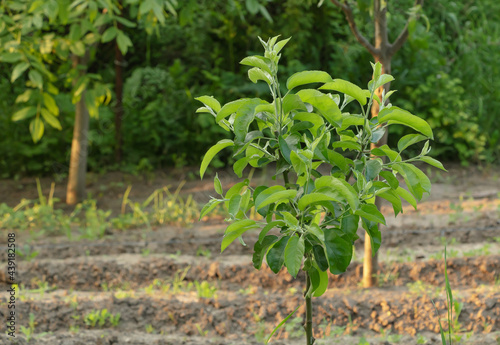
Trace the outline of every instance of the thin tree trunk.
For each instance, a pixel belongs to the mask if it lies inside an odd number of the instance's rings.
[[[388,40],[386,14],[387,10],[381,0],[374,0],[375,49],[376,53],[372,54],[376,62],[382,63],[382,74],[390,74],[391,59],[388,55],[389,42]],[[363,287],[374,287],[377,283],[376,273],[378,269],[378,252],[373,255],[373,251],[368,233],[365,233],[364,255],[363,272]],[[382,138],[378,142],[371,145],[371,149],[387,144],[388,134],[387,130]],[[379,105],[375,100],[371,109],[371,118],[378,116],[379,110]],[[384,88],[388,91],[391,83],[388,83],[383,86],[378,88],[374,93],[382,100],[382,92]],[[376,196],[375,204],[379,210],[381,207],[382,199]],[[379,229],[383,225],[379,223]]]
[[[118,164],[122,161],[123,147],[122,130],[123,108],[122,100],[123,96],[123,70],[124,58],[122,53],[119,48],[117,43],[115,43],[115,91],[116,95],[115,118],[115,159]]]
[[[373,0],[373,13],[375,30],[374,45],[361,33],[357,26],[354,18],[352,9],[346,0],[331,0],[332,3],[343,11],[352,33],[360,44],[364,46],[369,51],[376,61],[382,63],[382,73],[391,74],[391,58],[402,46],[407,39],[409,34],[409,28],[411,17],[407,20],[405,26],[392,44],[388,41],[387,22],[387,0]],[[365,235],[365,246],[363,272],[363,287],[373,287],[376,283],[376,279],[373,274],[377,271],[377,255],[372,256],[372,249],[368,234]],[[373,145],[372,148],[378,147],[387,144],[388,133],[386,132],[379,142]],[[379,111],[379,104],[375,101],[372,107],[371,112],[372,117],[377,116]],[[388,91],[390,87],[390,83],[388,83],[376,90],[376,94],[381,98],[383,87]],[[425,0],[414,0],[414,8],[422,7]],[[380,210],[381,202],[381,198],[376,198],[375,204]]]
[[[82,94],[80,99],[75,106],[75,119],[72,143],[69,173],[66,199],[66,203],[73,206],[85,198],[85,182],[87,165],[88,143],[89,114],[85,102],[85,90]],[[73,68],[78,68],[78,65],[85,64],[87,59],[73,56]],[[84,75],[82,71],[80,75]]]

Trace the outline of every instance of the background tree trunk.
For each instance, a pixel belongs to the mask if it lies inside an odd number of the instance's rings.
[[[87,165],[88,143],[89,114],[85,102],[85,90],[82,94],[80,99],[75,106],[75,120],[72,143],[69,173],[66,198],[66,203],[70,205],[74,205],[81,201],[85,196],[85,182]],[[81,58],[73,55],[73,68],[77,69],[80,64],[86,65],[88,59],[85,57]],[[86,72],[80,72],[80,76]]]
[[[408,29],[411,17],[407,22],[405,26],[392,45],[389,41],[387,27],[387,0],[373,0],[373,7],[374,29],[374,46],[362,35],[357,26],[354,18],[352,9],[346,1],[331,0],[332,3],[343,11],[351,31],[359,43],[365,47],[371,54],[376,62],[382,63],[382,73],[391,74],[391,61],[392,57],[401,47],[408,37]],[[371,242],[367,233],[365,233],[365,244],[362,287],[373,287],[376,283],[375,273],[377,272],[378,254],[372,255],[372,251]],[[371,148],[379,147],[387,144],[388,132],[386,132],[382,138],[376,144],[372,144]],[[384,89],[388,92],[390,88],[390,83],[388,83],[377,89],[375,93],[381,98],[381,94]],[[379,109],[379,104],[375,101],[371,109],[371,116],[374,117],[378,115]],[[374,204],[380,209],[381,205],[381,199],[377,197]],[[423,0],[415,0],[414,7],[423,5]]]

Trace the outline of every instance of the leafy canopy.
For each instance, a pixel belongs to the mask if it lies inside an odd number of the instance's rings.
[[[211,199],[202,210],[200,219],[222,203],[227,207],[231,222],[225,232],[221,248],[222,252],[237,238],[244,244],[242,237],[249,230],[260,229],[258,239],[254,245],[253,264],[259,270],[264,259],[273,272],[278,273],[284,265],[290,274],[296,277],[301,268],[309,274],[312,283],[307,295],[321,296],[328,286],[328,269],[333,275],[345,272],[351,261],[359,223],[367,231],[375,253],[382,243],[378,224],[385,224],[384,216],[373,203],[375,195],[385,199],[392,204],[395,216],[402,212],[402,198],[416,208],[416,202],[431,192],[431,183],[425,174],[411,163],[422,161],[444,170],[441,163],[427,156],[430,150],[429,141],[433,136],[430,126],[420,118],[387,102],[393,91],[378,99],[374,90],[395,78],[381,73],[381,64],[373,64],[373,78],[364,89],[345,80],[334,79],[324,71],[304,71],[293,74],[287,81],[285,90],[281,89],[277,76],[281,50],[289,39],[279,41],[277,36],[266,41],[260,40],[265,50],[264,56],[253,56],[243,59],[241,63],[250,67],[248,77],[254,83],[263,82],[268,85],[272,99],[246,98],[233,101],[222,106],[214,97],[206,96],[196,98],[205,105],[197,110],[212,114],[217,124],[235,135],[233,140],[223,139],[210,148],[201,162],[200,175],[202,179],[212,159],[222,150],[231,148],[235,159],[234,171],[241,179],[245,166],[260,168],[272,163],[276,168],[274,178],[283,174],[285,185],[251,187],[248,179],[236,184],[224,193],[220,180],[215,176],[214,185],[219,197]],[[417,133],[404,136],[399,141],[397,150],[384,146],[370,150],[370,144],[378,142],[391,124],[400,124],[412,129]],[[403,160],[400,152],[423,140],[425,144],[419,156]],[[369,119],[370,107],[377,101],[380,107],[379,117]],[[262,220],[248,218],[252,208],[262,216]],[[354,113],[346,112],[346,105],[358,103],[348,109],[358,109]],[[407,190],[401,186],[398,175],[404,180]]]

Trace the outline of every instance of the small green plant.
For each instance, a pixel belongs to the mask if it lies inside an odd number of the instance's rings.
[[[208,330],[203,330],[199,323],[196,323],[195,325],[198,331],[200,336],[204,337],[208,334]]]
[[[114,314],[109,313],[107,309],[99,310],[93,310],[89,313],[84,316],[84,322],[89,328],[93,328],[97,326],[100,328],[104,327],[104,326],[109,319],[110,324],[114,327],[118,325],[121,316],[120,313]]]
[[[150,334],[155,333],[155,330],[153,326],[151,325],[153,324],[147,324],[145,327],[145,329],[146,333]]]
[[[206,281],[204,281],[200,283],[197,281],[195,281],[194,284],[196,288],[197,294],[199,298],[217,298],[217,287],[211,285]]]
[[[233,149],[233,170],[240,179],[246,167],[263,168],[273,162],[276,168],[273,180],[283,176],[283,182],[271,186],[263,185],[252,187],[247,179],[234,185],[225,192],[217,174],[214,180],[214,188],[219,197],[211,199],[201,210],[200,219],[223,203],[228,211],[230,224],[225,231],[221,247],[222,252],[237,238],[241,244],[246,245],[242,237],[245,232],[258,229],[260,233],[254,246],[253,265],[259,270],[265,258],[272,271],[277,274],[285,266],[294,279],[302,268],[306,277],[305,301],[306,309],[305,327],[307,345],[313,344],[312,297],[322,296],[328,285],[328,269],[333,275],[345,272],[352,259],[359,223],[366,230],[375,254],[382,242],[378,224],[385,224],[385,218],[374,203],[375,196],[384,198],[392,204],[395,216],[402,211],[401,197],[416,208],[417,200],[430,193],[431,183],[428,177],[411,163],[421,161],[445,170],[441,163],[427,155],[430,151],[429,140],[433,138],[431,127],[422,119],[387,102],[393,92],[383,91],[380,98],[375,92],[395,78],[382,72],[381,63],[372,64],[373,77],[365,90],[345,80],[332,78],[328,73],[321,71],[304,71],[293,74],[286,82],[286,90],[278,82],[278,65],[282,49],[290,39],[278,41],[278,36],[266,41],[260,40],[264,48],[264,56],[250,56],[240,62],[251,67],[247,74],[252,82],[262,81],[268,86],[271,96],[270,101],[257,98],[244,98],[222,105],[209,95],[196,98],[204,105],[197,112],[209,113],[223,129],[234,134],[234,139],[223,139],[209,149],[202,160],[199,174],[202,178],[214,156],[227,147]],[[371,145],[378,142],[392,124],[404,125],[420,133],[406,135],[399,140],[397,151],[385,145],[371,149]],[[406,148],[424,141],[420,154],[411,158]],[[379,110],[378,116],[370,119],[371,106],[378,102]],[[294,315],[295,311],[285,318],[271,334],[268,341],[278,328]],[[248,216],[253,208],[262,218],[254,219]],[[404,179],[407,189],[403,188],[397,178],[398,174]],[[306,88],[309,84],[321,85],[318,89]]]
[[[39,252],[33,249],[33,247],[28,244],[24,244],[24,245],[17,248],[16,249],[16,254],[21,258],[29,262],[38,256]]]
[[[45,234],[52,235],[57,235],[64,234],[71,239],[71,221],[70,217],[65,215],[61,209],[54,209],[54,204],[58,199],[54,198],[55,184],[52,182],[48,197],[44,197],[39,179],[35,179],[38,193],[38,201],[32,201],[24,199],[16,206],[12,208],[5,204],[0,204],[0,229],[29,231],[34,239]]]
[[[447,250],[445,245],[444,253],[445,279],[446,300],[447,300],[446,308],[447,310],[447,318],[448,330],[449,331],[445,332],[442,326],[441,320],[439,317],[439,313],[433,300],[431,300],[434,306],[436,313],[438,316],[438,320],[441,338],[443,345],[453,345],[453,343],[459,343],[463,336],[460,334],[462,326],[458,321],[459,316],[462,310],[463,304],[453,299],[453,293],[449,281],[447,270]],[[448,344],[446,338],[446,334],[448,337]],[[455,316],[454,318],[453,311],[455,311]]]
[[[210,250],[211,249],[205,249],[202,247],[198,247],[197,251],[196,252],[196,256],[203,256],[207,258],[207,259],[211,259],[210,258],[212,254]]]
[[[108,219],[111,215],[111,210],[105,211],[98,209],[95,200],[89,199],[76,206],[74,211],[71,216],[76,219],[81,213],[82,215],[79,221],[79,228],[82,238],[94,240],[103,238],[105,235],[107,230],[111,228],[111,224]]]
[[[35,325],[36,327],[35,317],[33,313],[29,313],[29,318],[28,327],[22,326],[21,324],[20,328],[21,332],[25,337],[28,343],[33,339],[42,337],[49,333],[45,332],[39,333],[35,335]]]
[[[426,344],[428,343],[428,339],[424,336],[421,334],[417,334],[417,341],[416,339],[417,344],[421,345]]]

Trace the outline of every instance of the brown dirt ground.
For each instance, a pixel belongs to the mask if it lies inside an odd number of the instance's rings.
[[[23,285],[16,302],[18,344],[28,344],[18,327],[27,326],[30,313],[35,317],[35,336],[29,344],[60,345],[94,344],[259,344],[280,320],[302,303],[303,276],[293,279],[283,272],[275,276],[266,266],[257,272],[251,265],[251,248],[233,244],[222,255],[218,254],[224,226],[220,219],[211,218],[185,228],[164,225],[151,230],[112,231],[109,236],[99,241],[79,240],[70,241],[64,237],[44,237],[30,243],[40,254],[31,261],[18,261],[17,276]],[[383,231],[383,246],[380,255],[379,287],[367,290],[360,288],[362,244],[356,251],[356,258],[346,274],[331,276],[329,290],[323,297],[314,299],[317,344],[359,344],[364,337],[371,344],[409,344],[439,344],[437,316],[431,298],[435,303],[445,327],[444,262],[439,259],[445,238],[449,243],[448,271],[455,298],[464,305],[458,319],[463,344],[500,344],[500,189],[499,170],[494,168],[462,168],[450,165],[448,174],[432,170],[433,194],[416,211],[406,207],[404,214],[395,219],[389,206],[383,209],[389,224]],[[181,180],[188,179],[182,194],[192,194],[197,202],[204,203],[212,192],[212,180],[189,179],[193,174],[187,170],[179,172],[158,172],[150,176],[131,176],[115,173],[89,176],[88,190],[101,208],[119,212],[124,191],[130,183],[133,187],[130,199],[141,202],[156,189],[170,184],[173,190]],[[34,179],[22,179],[18,181],[0,181],[1,200],[14,207],[22,198],[37,199],[36,186]],[[155,279],[162,284],[172,283],[175,276],[187,269],[184,285],[205,281],[217,289],[216,296],[201,299],[193,286],[174,293],[151,287]],[[286,327],[276,333],[273,344],[303,344],[302,321],[305,309],[302,305]],[[114,327],[108,321],[101,327],[88,327],[84,321],[85,314],[105,308],[121,315],[119,324]],[[5,270],[0,270],[0,319],[6,319],[7,299]],[[3,231],[1,238],[0,267],[6,267],[6,235]],[[228,171],[219,173],[225,188],[236,182]],[[65,189],[64,181],[56,184],[55,196],[63,200]],[[0,344],[15,343],[9,341],[2,322],[0,328]],[[18,246],[31,240],[27,234],[17,234]],[[253,182],[271,181],[267,175],[254,176]],[[42,179],[42,187],[47,194],[52,180]],[[250,244],[254,243],[256,234],[250,234],[244,239]],[[59,202],[58,206],[70,212],[70,208]]]

